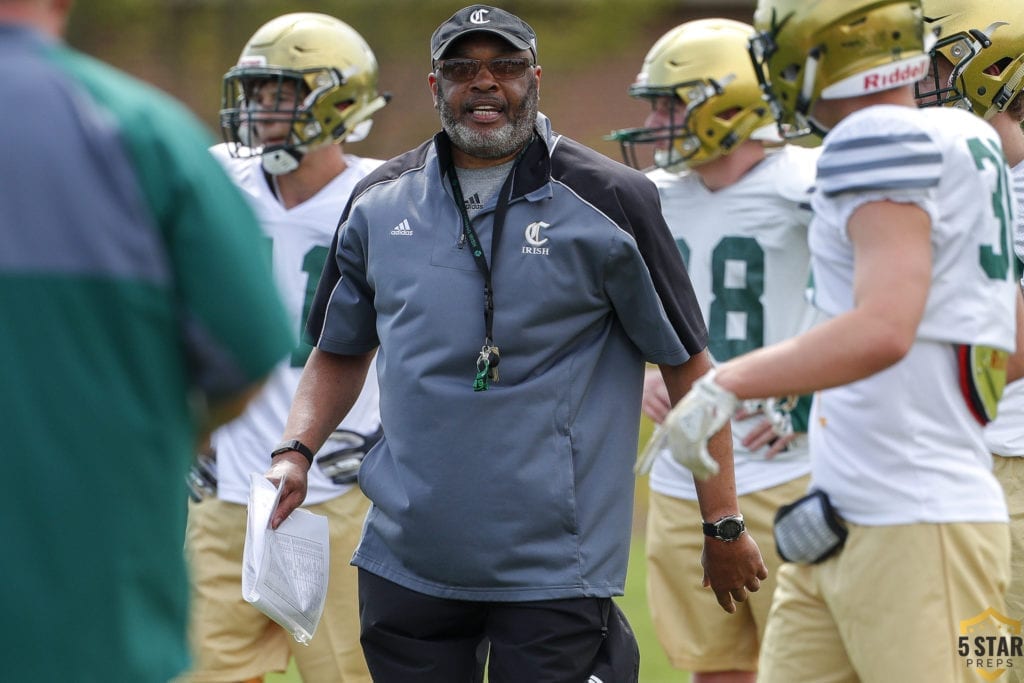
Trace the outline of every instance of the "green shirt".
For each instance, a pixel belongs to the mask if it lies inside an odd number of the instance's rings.
[[[0,615],[4,645],[3,679],[14,681],[95,681],[132,683],[166,681],[187,666],[186,643],[187,582],[182,551],[186,505],[184,478],[198,438],[197,407],[204,400],[231,396],[265,375],[293,344],[251,210],[207,151],[210,136],[183,107],[158,91],[26,29],[0,25],[0,130],[5,142],[0,163],[0,401],[6,481],[0,504],[5,546],[0,554]]]

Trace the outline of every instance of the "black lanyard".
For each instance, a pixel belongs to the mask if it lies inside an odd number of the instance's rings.
[[[517,156],[499,192],[497,205],[494,214],[491,243],[490,266],[485,256],[479,239],[471,223],[454,166],[449,167],[448,178],[463,222],[463,233],[470,248],[475,262],[484,279],[484,305],[485,339],[476,363],[476,374],[473,385],[474,391],[483,391],[487,389],[490,382],[498,382],[497,366],[500,360],[500,352],[493,339],[494,304],[492,274],[496,250],[508,210],[515,170],[529,145],[528,143]]]

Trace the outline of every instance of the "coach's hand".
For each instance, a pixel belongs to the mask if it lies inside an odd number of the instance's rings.
[[[277,507],[271,516],[271,528],[276,529],[304,500],[307,489],[307,476],[309,464],[305,457],[297,451],[287,451],[273,457],[271,466],[265,474],[266,478],[277,487],[284,481],[280,498]]]
[[[726,612],[733,614],[736,610],[735,602],[744,602],[750,593],[759,590],[761,581],[768,577],[768,572],[756,543],[749,533],[744,532],[735,542],[726,542],[706,536],[701,561],[704,569],[703,586],[712,588],[718,602]]]

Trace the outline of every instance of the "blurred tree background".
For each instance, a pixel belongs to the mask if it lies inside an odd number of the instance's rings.
[[[380,66],[380,89],[394,94],[391,104],[375,116],[374,130],[367,140],[350,146],[352,153],[385,159],[420,143],[440,127],[425,83],[429,65],[429,37],[438,24],[469,2],[461,0],[348,0],[335,2],[286,0],[79,0],[72,14],[67,40],[75,47],[134,74],[183,100],[218,136],[217,114],[220,102],[222,75],[232,66],[245,42],[265,21],[286,12],[313,11],[334,15],[360,32],[374,50]],[[541,109],[552,118],[555,129],[620,160],[618,145],[602,139],[613,129],[640,125],[647,111],[645,105],[625,94],[652,42],[675,25],[697,17],[722,16],[750,23],[754,0],[508,0],[494,3],[526,19],[537,32],[539,60],[544,69],[541,91]]]

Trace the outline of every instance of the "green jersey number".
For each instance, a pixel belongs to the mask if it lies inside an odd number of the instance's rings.
[[[991,141],[984,141],[973,138],[967,141],[977,168],[981,170],[985,163],[990,163],[997,173],[997,184],[991,200],[993,212],[999,223],[1000,227],[998,242],[994,245],[982,244],[979,249],[980,263],[988,278],[999,280],[1006,280],[1011,266],[1011,248],[1009,243],[1010,227],[1010,215],[1012,217],[1011,196],[1004,157]]]
[[[305,330],[305,323],[308,318],[318,283],[329,253],[329,248],[321,246],[314,246],[304,255],[302,269],[307,276],[306,287],[300,324],[299,336],[300,342],[291,355],[290,367],[303,367],[308,359],[313,347],[309,336]]]
[[[727,236],[718,242],[712,252],[712,298],[709,308],[709,350],[716,360],[723,361],[761,347],[764,343],[764,306],[761,299],[764,293],[765,254],[756,239],[748,237]],[[690,248],[683,238],[678,238],[676,243],[685,263],[689,266]]]
[[[311,340],[305,330],[305,322],[308,318],[319,279],[329,253],[329,248],[322,246],[314,246],[304,254],[302,265],[302,272],[306,274],[306,284],[302,312],[299,323],[298,337],[300,341],[290,355],[290,367],[304,367],[312,350]],[[267,256],[272,262],[272,252],[273,242],[272,238],[266,238]]]

